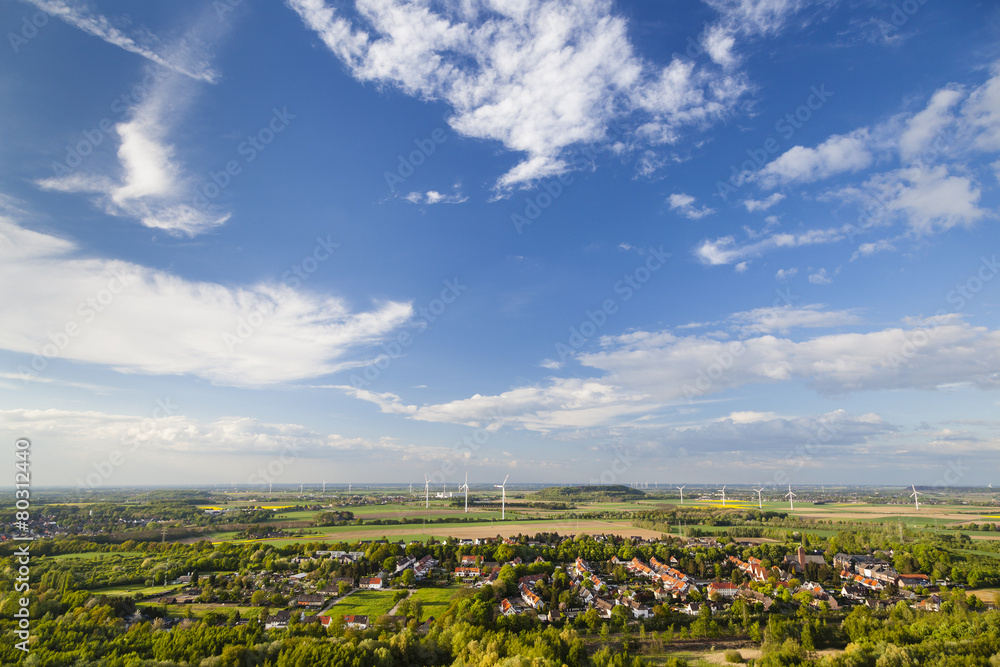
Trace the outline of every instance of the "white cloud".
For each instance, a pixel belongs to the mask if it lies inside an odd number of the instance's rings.
[[[951,88],[944,88],[936,92],[925,109],[909,118],[906,122],[906,126],[899,139],[899,149],[902,160],[909,161],[928,148],[937,136],[954,120],[951,111],[963,95],[962,91]]]
[[[684,400],[704,400],[709,396],[747,385],[800,383],[826,396],[855,392],[886,390],[937,390],[954,386],[1000,390],[1000,331],[968,325],[957,316],[908,321],[906,325],[861,333],[835,333],[798,340],[773,335],[797,329],[838,327],[861,322],[853,311],[824,312],[818,305],[801,308],[759,309],[736,314],[729,320],[742,337],[734,340],[709,336],[679,336],[666,331],[639,331],[601,339],[601,352],[575,354],[577,363],[602,372],[600,376],[588,378],[550,378],[546,383],[517,387],[497,395],[479,395],[439,404],[417,405],[404,402],[398,395],[340,386],[336,388],[379,407],[380,411],[414,420],[458,424],[494,431],[507,426],[548,433],[615,427],[652,428],[655,415]]]
[[[786,334],[793,329],[802,328],[820,328],[839,327],[847,325],[860,324],[863,320],[852,310],[827,311],[820,305],[808,305],[795,308],[788,306],[781,307],[759,308],[733,314],[730,319],[742,334],[747,335],[766,333],[779,333]]]
[[[356,0],[354,18],[348,18],[322,0],[286,0],[310,29],[314,30],[357,80],[393,84],[405,93],[426,100],[441,100],[451,107],[450,126],[462,135],[501,142],[506,149],[526,155],[496,182],[500,191],[522,186],[573,168],[566,158],[568,147],[606,141],[611,123],[640,113],[648,119],[639,133],[653,143],[673,142],[683,126],[701,126],[726,113],[746,89],[740,78],[699,68],[676,59],[665,67],[656,67],[634,54],[625,19],[614,14],[609,0],[528,0],[504,4],[489,0],[465,0],[460,3],[420,3],[385,0],[377,2]]]
[[[971,149],[979,151],[1000,151],[1000,63],[995,63],[993,67],[993,76],[984,84],[973,91],[963,105],[961,113],[961,119],[964,126],[963,130],[971,137]]]
[[[47,13],[91,35],[131,53],[138,55],[166,68],[197,80],[212,83],[217,80],[218,75],[205,60],[197,57],[188,49],[173,48],[169,57],[156,51],[156,38],[148,33],[132,36],[114,25],[112,21],[106,17],[92,14],[82,2],[68,2],[60,0],[26,0]]]
[[[733,269],[738,273],[744,273],[748,270],[749,266],[749,262],[745,261],[737,264]]]
[[[895,251],[896,248],[889,239],[881,239],[875,242],[865,243],[860,244],[857,251],[853,254],[850,261],[853,261],[860,257],[868,257],[880,252],[886,252]]]
[[[459,192],[450,195],[446,195],[432,190],[425,193],[417,192],[411,192],[403,198],[410,203],[417,204],[431,205],[440,203],[449,204],[463,203],[468,200],[468,197],[463,195]]]
[[[702,46],[713,61],[724,67],[731,67],[738,64],[739,60],[733,53],[736,41],[734,34],[730,29],[721,25],[715,25],[707,28],[702,38]]]
[[[674,193],[669,196],[667,200],[671,209],[690,219],[699,219],[708,215],[715,213],[715,210],[705,206],[699,208],[695,206],[695,198],[689,195],[681,193]]]
[[[817,271],[809,275],[808,279],[811,284],[822,285],[832,284],[832,278],[829,277],[825,268],[822,268]]]
[[[718,393],[727,389],[757,383],[802,382],[824,395],[887,389],[934,389],[956,381],[984,389],[1000,389],[1000,375],[994,370],[1000,366],[1000,331],[967,325],[956,318],[942,318],[936,323],[917,323],[865,333],[828,334],[799,342],[767,334],[736,341],[721,341],[703,337],[678,337],[668,332],[636,332],[605,340],[606,351],[578,355],[577,362],[606,372],[600,381],[622,387],[623,391],[647,393],[654,400],[666,401]],[[725,369],[704,386],[699,386],[699,378],[726,358]]]
[[[932,167],[916,166],[892,171],[873,176],[865,183],[863,191],[875,196],[875,202],[872,206],[873,217],[900,215],[912,231],[918,234],[928,234],[947,230],[956,226],[968,227],[985,217],[988,213],[978,206],[982,191],[968,177],[950,175],[947,166],[940,165]]]
[[[872,164],[874,157],[868,147],[870,139],[866,130],[860,130],[848,135],[834,135],[815,148],[796,146],[787,151],[763,168],[760,173],[761,182],[767,187],[802,182],[811,182],[828,178],[837,174],[856,171],[866,168]]]
[[[770,36],[777,34],[792,16],[809,4],[806,0],[703,0],[707,4],[719,13],[721,22],[744,34]]]
[[[410,465],[455,458],[449,447],[415,445],[387,437],[373,439],[322,432],[294,423],[269,423],[251,417],[227,416],[205,421],[180,414],[164,414],[158,405],[157,417],[58,409],[20,409],[0,410],[0,433],[11,440],[27,433],[46,442],[44,474],[51,484],[98,483],[109,485],[162,481],[163,470],[175,467],[170,473],[208,482],[230,481],[238,476],[241,484],[262,479],[253,472],[279,459],[283,472],[304,471],[313,474],[324,458],[336,462],[339,469],[369,462],[380,463],[390,458]],[[111,452],[118,452],[116,458],[124,461],[118,466],[106,467],[104,475],[94,475],[95,464],[109,460]],[[198,472],[182,462],[195,453],[207,464]],[[168,400],[159,403],[179,412],[182,408]]]
[[[644,395],[620,391],[618,387],[595,380],[554,379],[545,385],[519,387],[498,395],[486,396],[477,394],[469,398],[442,404],[419,406],[404,403],[399,396],[389,393],[377,393],[348,386],[339,387],[350,395],[377,405],[382,413],[404,416],[412,420],[458,424],[495,431],[506,425],[543,433],[563,429],[584,429],[615,423],[633,416],[648,412],[656,406],[648,401]]]
[[[788,269],[779,269],[776,273],[776,278],[783,281],[794,276],[798,273],[798,269],[793,267]]]
[[[155,84],[142,102],[131,110],[130,118],[114,127],[120,140],[117,153],[122,173],[118,177],[82,172],[59,175],[38,181],[40,187],[50,190],[74,193],[97,193],[99,203],[108,214],[136,218],[146,227],[162,229],[172,234],[194,236],[226,222],[230,215],[193,206],[195,182],[182,176],[184,169],[175,159],[175,148],[165,141],[174,117],[185,107],[191,94],[188,83],[175,74],[167,73]]]
[[[805,443],[816,443],[808,451],[810,458],[825,459],[843,455],[843,448],[863,444],[894,432],[898,429],[876,414],[853,415],[843,410],[837,410],[825,414],[799,417],[780,417],[768,412],[742,411],[707,423],[672,429],[657,434],[663,444],[683,443],[686,448],[701,452],[721,451],[736,452],[752,452],[758,456],[775,452],[804,451],[800,449]],[[787,458],[776,465],[788,464]],[[800,462],[796,456],[795,465]]]
[[[785,194],[779,193],[774,193],[762,200],[747,199],[743,203],[748,212],[764,211],[769,209],[786,198]]]
[[[722,265],[741,262],[745,259],[759,256],[765,252],[771,250],[837,242],[845,238],[849,230],[847,227],[810,230],[796,234],[788,233],[779,233],[766,236],[748,243],[740,244],[732,236],[720,237],[714,240],[703,240],[693,252],[703,263],[711,265]]]
[[[0,282],[21,285],[18,290],[5,290],[0,298],[0,348],[26,355],[23,366],[30,367],[33,355],[53,356],[79,362],[104,365],[126,373],[163,374],[191,374],[221,384],[253,386],[287,382],[324,375],[368,361],[356,358],[357,351],[379,342],[410,318],[413,308],[407,303],[390,302],[378,304],[368,311],[355,312],[341,299],[298,291],[282,284],[268,283],[241,287],[193,281],[127,262],[80,257],[74,243],[25,229],[0,217]],[[69,326],[76,335],[65,333]]]

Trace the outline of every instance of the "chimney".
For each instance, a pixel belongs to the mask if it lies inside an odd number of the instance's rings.
[[[799,567],[801,573],[804,573],[806,564],[805,551],[803,547],[799,545],[797,552]]]

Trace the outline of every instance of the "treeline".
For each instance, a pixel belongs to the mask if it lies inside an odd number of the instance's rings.
[[[598,486],[594,484],[568,487],[547,487],[535,493],[530,497],[542,500],[548,500],[563,501],[575,503],[584,502],[619,502],[643,499],[647,496],[643,491],[623,485]]]

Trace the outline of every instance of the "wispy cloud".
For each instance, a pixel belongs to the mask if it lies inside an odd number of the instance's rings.
[[[468,201],[468,197],[463,195],[459,192],[448,195],[432,190],[424,193],[420,192],[411,192],[403,198],[407,201],[414,204],[432,205],[435,204],[453,204],[462,203]]]
[[[193,94],[188,81],[173,73],[163,73],[142,102],[131,109],[129,118],[114,127],[119,140],[117,155],[121,172],[113,175],[83,171],[53,176],[38,181],[39,187],[60,192],[97,194],[97,203],[109,214],[137,219],[145,226],[164,230],[172,234],[194,236],[226,222],[230,214],[193,206],[194,181],[182,175],[185,169],[176,161],[175,149],[167,140],[167,135]]]
[[[715,213],[715,210],[706,206],[698,207],[695,206],[696,199],[689,195],[681,193],[674,193],[669,196],[667,201],[671,209],[684,216],[690,219],[699,219],[711,214]]]
[[[193,79],[210,83],[217,81],[218,75],[206,60],[197,57],[188,49],[173,48],[173,54],[159,45],[156,37],[146,32],[130,35],[126,31],[115,26],[113,20],[89,10],[85,2],[70,2],[62,0],[25,0],[43,11],[89,34],[126,51],[140,56],[152,62]]]
[[[743,203],[748,212],[762,211],[766,211],[786,198],[785,194],[779,193],[775,193],[762,200],[747,199]]]

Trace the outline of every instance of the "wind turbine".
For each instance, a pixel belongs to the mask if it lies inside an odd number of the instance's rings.
[[[469,512],[468,511],[468,493],[469,489],[468,484],[468,473],[466,473],[465,482],[459,489],[461,492],[464,488],[465,494],[465,513]]]
[[[412,483],[410,483],[409,486],[409,492],[411,496],[412,494]]]
[[[793,499],[796,495],[791,490],[790,484],[789,486],[789,490],[785,497],[789,498],[790,504],[790,510],[794,511],[794,503]]]
[[[762,503],[761,494],[764,489],[764,487],[760,488],[762,489],[755,489],[758,495],[759,507],[759,509],[762,509]]]
[[[683,504],[683,491],[685,487],[686,486],[682,486],[678,487],[675,487],[679,489],[680,493],[680,504],[684,505]]]
[[[914,498],[917,512],[919,510],[919,495],[923,495],[922,493],[915,490],[915,485],[910,485],[913,492],[910,497]]]
[[[326,484],[325,479],[324,477],[323,482],[322,492],[325,496],[326,488]]]
[[[353,484],[349,483],[349,494],[353,493],[352,492],[352,485]]]
[[[724,485],[721,490],[722,500],[722,506],[725,507],[725,493],[726,485]]]
[[[505,478],[503,484],[499,485],[493,485],[497,488],[501,488],[502,492],[502,520],[506,519],[505,518],[505,486],[507,481],[509,477],[509,473]]]
[[[425,509],[429,507],[429,479],[425,474]]]

